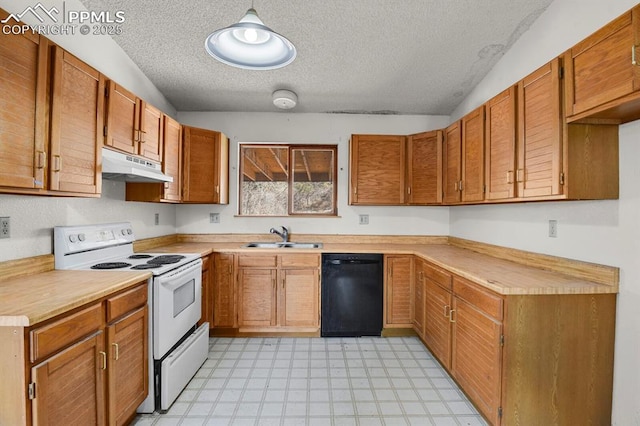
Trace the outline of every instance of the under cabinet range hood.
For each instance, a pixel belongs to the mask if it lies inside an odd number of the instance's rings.
[[[173,178],[162,173],[160,164],[149,160],[137,157],[105,148],[102,148],[102,177],[105,179],[132,182],[173,182]]]

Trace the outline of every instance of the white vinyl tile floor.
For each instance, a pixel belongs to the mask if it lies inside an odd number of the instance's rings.
[[[391,426],[410,425],[431,426],[467,425],[478,426],[487,424],[445,371],[416,337],[364,337],[360,338],[211,338],[208,358],[166,414],[138,414],[133,425],[226,425],[277,426],[300,425],[317,426],[360,425],[365,426],[386,425]]]

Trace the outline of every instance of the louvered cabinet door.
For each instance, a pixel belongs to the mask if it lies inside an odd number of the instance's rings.
[[[233,328],[236,324],[235,293],[235,288],[233,276],[233,269],[234,255],[225,253],[215,253],[214,256],[213,305],[213,322],[212,326],[215,328]]]
[[[449,313],[452,307],[451,292],[446,290],[425,276],[425,325],[424,338],[425,342],[435,357],[442,363],[445,368],[450,368],[451,362],[451,325],[449,317]]]
[[[0,93],[0,187],[36,189],[46,187],[45,172],[47,164],[46,140],[47,118],[47,39],[26,31],[24,35],[2,35],[2,43],[0,43],[0,83],[3,89]],[[0,19],[8,18],[4,11],[0,11]]]
[[[531,197],[555,195],[562,194],[563,189],[559,182],[562,170],[562,140],[560,84],[559,75],[560,61],[556,59],[535,71],[518,83],[519,122],[518,155],[518,165],[516,176],[519,197]]]
[[[35,384],[35,397],[32,401],[32,420],[34,425],[102,425],[106,424],[104,384],[107,360],[104,345],[104,335],[102,331],[59,353],[46,361],[32,368],[32,379]]]
[[[485,104],[486,117],[485,130],[486,152],[485,164],[486,198],[490,200],[506,199],[515,197],[516,191],[516,88],[512,86],[490,100]]]
[[[241,268],[238,275],[239,327],[267,327],[277,325],[276,309],[277,305],[276,294],[276,277],[277,273],[276,269],[263,269]]]
[[[461,122],[457,121],[445,129],[444,135],[443,158],[443,203],[448,204],[457,203],[461,201],[461,193],[460,188],[462,159]]]
[[[395,327],[412,328],[412,307],[413,273],[413,256],[385,256],[386,274],[386,326],[391,328]]]
[[[161,111],[145,101],[140,101],[140,130],[141,130],[139,146],[139,155],[154,161],[162,163],[163,159],[163,134],[164,128],[163,115]]]
[[[167,175],[173,177],[173,182],[164,183],[164,192],[163,199],[173,201],[181,201],[182,171],[182,128],[179,122],[165,115],[164,117],[163,142],[163,172]]]
[[[502,347],[500,339],[502,334],[502,323],[486,315],[475,307],[458,297],[454,297],[454,302],[452,316],[453,326],[451,372],[453,376],[473,402],[492,424],[499,424],[499,410],[501,398]]]
[[[183,126],[183,202],[222,204],[228,203],[228,139],[222,133],[209,130]]]
[[[140,138],[140,133],[139,129],[140,121],[140,100],[131,92],[125,89],[113,81],[108,81],[107,114],[107,130],[105,140],[105,145],[124,152],[132,154],[138,154],[138,146]]]
[[[70,192],[81,194],[101,194],[101,157],[103,122],[104,88],[105,82],[104,77],[98,72],[59,47],[56,47],[54,52],[51,115],[50,176],[49,186],[51,190]]]
[[[148,393],[148,309],[146,305],[107,327],[108,379],[109,396],[108,401],[108,424],[113,425],[123,425],[130,421],[135,415],[137,407],[144,401]]]
[[[462,135],[462,166],[461,189],[463,202],[476,202],[484,200],[484,152],[485,146],[484,133],[485,110],[483,105],[465,116],[461,119]]]
[[[442,201],[442,148],[443,132],[439,130],[435,131],[422,133],[409,136],[408,141],[407,153],[408,157],[407,162],[408,166],[407,175],[408,184],[407,189],[408,204],[421,205],[440,204]]]
[[[415,261],[415,271],[414,275],[415,279],[415,285],[413,293],[413,328],[419,336],[424,336],[425,316],[425,277],[423,269],[424,261],[417,259]]]
[[[391,135],[352,135],[350,150],[350,205],[400,205],[405,203],[406,186],[405,182],[406,156],[406,137]]]
[[[319,327],[319,270],[316,268],[312,269],[284,269],[280,271],[281,288],[279,289],[280,295],[280,325],[287,327],[308,327],[316,329]]]

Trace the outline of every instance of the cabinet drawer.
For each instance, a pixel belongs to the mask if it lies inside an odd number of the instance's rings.
[[[107,312],[107,322],[110,322],[119,317],[143,305],[147,302],[147,285],[146,283],[125,292],[110,298],[106,300]]]
[[[476,285],[462,280],[458,278],[454,278],[453,283],[453,287],[455,296],[460,297],[488,315],[500,321],[503,319],[503,300],[498,296],[481,289]]]
[[[320,256],[316,254],[289,254],[280,256],[281,260],[281,267],[320,267]]]
[[[92,333],[98,331],[102,326],[104,316],[103,311],[102,304],[98,303],[71,315],[62,318],[52,323],[42,327],[34,329],[30,334],[31,352],[31,361],[35,362],[44,358]]]
[[[451,289],[452,276],[448,273],[438,268],[428,264],[424,262],[423,268],[424,275],[431,280],[437,283],[447,289]]]
[[[244,256],[238,256],[238,267],[277,267],[277,256],[275,255]]]

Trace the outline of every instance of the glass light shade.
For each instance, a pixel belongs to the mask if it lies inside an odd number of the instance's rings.
[[[295,46],[283,36],[274,32],[259,19],[254,9],[249,9],[243,18],[237,23],[214,32],[205,39],[205,49],[213,57],[219,61],[232,66],[245,69],[268,70],[284,67],[293,61],[296,56]]]

